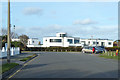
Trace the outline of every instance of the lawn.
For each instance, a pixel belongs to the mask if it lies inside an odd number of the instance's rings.
[[[5,63],[7,64],[2,64],[2,66],[0,66],[0,74],[5,72],[13,68],[18,65],[20,64],[16,63],[9,63],[11,64]]]
[[[116,53],[111,51],[111,52],[102,53],[98,56],[101,57],[103,57],[109,59],[113,59],[120,60],[119,56],[120,58],[120,55],[116,55]],[[120,53],[119,52],[119,54],[120,54]]]
[[[32,58],[33,57],[34,57],[38,54],[34,54],[32,55],[22,59],[19,60],[21,61],[26,61]]]

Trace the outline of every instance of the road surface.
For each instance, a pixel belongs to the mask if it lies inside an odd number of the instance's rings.
[[[118,76],[118,61],[116,60],[106,59],[98,57],[93,55],[74,52],[56,52],[40,52],[38,57],[37,57],[32,61],[27,64],[24,68],[12,77],[13,78],[117,78]]]

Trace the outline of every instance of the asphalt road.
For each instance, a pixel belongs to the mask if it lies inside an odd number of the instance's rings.
[[[13,78],[117,78],[118,76],[118,61],[116,60],[106,59],[102,58],[92,55],[80,53],[76,53],[74,52],[72,53],[68,52],[70,53],[63,52],[65,53],[49,52],[44,52],[40,54],[38,51],[39,56],[34,59],[34,60],[29,63],[19,72],[12,77]]]

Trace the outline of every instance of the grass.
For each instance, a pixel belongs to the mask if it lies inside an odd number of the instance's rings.
[[[9,63],[11,64],[6,63],[7,64],[3,64],[1,67],[0,65],[1,70],[0,68],[0,74],[10,70],[11,69],[20,64],[16,63]]]
[[[36,54],[34,54],[32,55],[22,59],[19,60],[22,61],[26,61],[30,59],[31,59],[31,58],[36,56]]]
[[[117,56],[115,52],[106,52],[106,53],[101,53],[99,56],[99,57],[107,58],[107,59],[116,59],[116,60],[120,60],[120,58],[119,58],[120,55]],[[120,54],[120,53],[119,53]]]

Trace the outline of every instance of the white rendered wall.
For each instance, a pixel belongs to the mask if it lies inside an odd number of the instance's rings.
[[[39,40],[37,39],[28,39],[28,45],[38,45],[39,44]],[[33,42],[34,40],[34,44]]]

